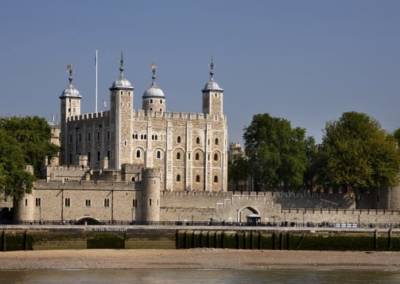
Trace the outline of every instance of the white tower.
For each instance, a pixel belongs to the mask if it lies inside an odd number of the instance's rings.
[[[67,126],[67,119],[72,116],[76,116],[81,114],[81,100],[82,98],[79,92],[72,83],[73,79],[72,75],[73,73],[72,65],[67,66],[69,76],[68,79],[69,83],[67,88],[63,91],[60,97],[60,105],[61,131],[60,135],[61,145],[61,164],[71,164],[74,162],[73,159],[72,154],[67,157],[67,153],[70,152],[68,148],[71,141],[70,142]]]

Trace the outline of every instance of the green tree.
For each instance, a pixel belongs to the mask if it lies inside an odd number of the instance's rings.
[[[395,130],[393,134],[393,135],[397,142],[400,147],[400,128],[399,128]]]
[[[45,119],[37,117],[12,117],[10,118],[0,118],[0,129],[4,130],[7,135],[13,138],[20,147],[21,147],[25,163],[32,165],[36,176],[39,176],[43,167],[45,156],[54,156],[59,148],[50,142],[51,136],[51,132],[50,127]]]
[[[250,126],[246,128],[244,134],[246,153],[249,159],[250,167],[254,182],[255,189],[259,191],[263,187],[269,189],[275,189],[279,188],[290,189],[295,189],[303,186],[304,176],[307,166],[306,147],[305,130],[301,128],[292,128],[290,122],[285,119],[272,117],[268,114],[258,114],[254,116]]]
[[[11,196],[18,200],[22,197],[25,192],[30,192],[33,183],[34,177],[25,170],[25,163],[23,150],[16,140],[5,131],[0,128],[0,191],[6,195]]]
[[[246,182],[249,176],[249,163],[246,157],[238,157],[234,159],[232,160],[234,161],[229,161],[228,168],[228,173],[229,181],[233,184],[234,188],[234,190],[239,190],[244,189],[240,187],[240,183],[246,184]]]
[[[319,150],[314,138],[312,137],[307,137],[305,141],[306,163],[306,169],[304,175],[304,184],[305,188],[312,190],[316,185],[317,183],[318,173],[320,165],[319,154]]]
[[[391,187],[397,184],[397,179],[400,168],[400,156],[397,143],[393,136],[386,133],[380,126],[378,122],[367,115],[363,113],[351,112],[345,112],[338,121],[328,122],[325,128],[325,132],[319,155],[321,163],[320,172],[321,182],[327,187],[352,189],[357,194],[366,189],[378,189]]]

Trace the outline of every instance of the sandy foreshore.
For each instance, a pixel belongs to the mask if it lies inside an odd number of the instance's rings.
[[[360,269],[400,271],[400,252],[352,252],[308,251],[276,251],[266,250],[260,251],[216,249],[193,249],[189,250],[56,250],[0,252],[0,270],[31,269],[97,269],[168,268],[207,269],[255,269],[294,268],[339,269]]]

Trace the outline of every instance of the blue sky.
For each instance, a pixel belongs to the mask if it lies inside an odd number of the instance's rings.
[[[99,49],[99,93],[101,101],[109,99],[108,88],[117,76],[120,52],[124,51],[127,77],[135,86],[135,106],[141,106],[141,94],[149,86],[151,77],[150,66],[153,61],[158,65],[158,82],[167,95],[167,108],[171,111],[201,112],[201,89],[208,78],[209,57],[213,56],[216,64],[215,78],[225,90],[225,111],[228,117],[230,141],[241,141],[243,130],[250,122],[254,113],[265,113],[289,119],[293,125],[303,127],[319,141],[326,121],[337,119],[345,110],[366,112],[378,120],[385,129],[392,131],[400,126],[400,1],[381,0],[249,1],[58,1],[6,1],[0,2],[0,78],[1,92],[0,115],[41,115],[49,119],[60,111],[58,97],[67,84],[65,67],[70,63],[75,67],[75,83],[83,97],[83,112],[94,112],[94,94],[95,84],[94,57],[95,49]]]

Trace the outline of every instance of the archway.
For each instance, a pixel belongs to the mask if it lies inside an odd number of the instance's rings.
[[[259,211],[255,208],[250,206],[245,206],[237,210],[237,221],[238,223],[247,222],[247,217],[250,216],[254,217],[256,216],[260,216],[260,215]]]
[[[77,219],[75,223],[81,225],[100,225],[101,223],[100,221],[95,218],[88,216],[84,216],[86,217],[83,217],[79,219]]]

